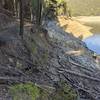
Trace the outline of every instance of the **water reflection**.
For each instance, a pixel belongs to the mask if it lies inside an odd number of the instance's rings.
[[[98,54],[100,54],[100,34],[96,34],[83,40],[86,44],[89,49],[97,53]]]

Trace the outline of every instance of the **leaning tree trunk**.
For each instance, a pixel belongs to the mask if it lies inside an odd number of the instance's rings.
[[[24,26],[24,21],[23,14],[24,16],[23,11],[23,0],[20,0],[20,31],[19,36],[20,34],[21,38],[23,38]]]
[[[42,0],[37,0],[38,4],[37,2],[37,9],[38,7],[37,12],[39,13],[36,13],[36,18],[37,16],[36,20],[37,18],[36,22],[38,26],[41,25],[41,19],[42,7]]]
[[[33,23],[35,23],[38,30],[39,26],[40,28],[42,15],[42,10],[43,0],[32,0],[32,4],[33,12]]]
[[[0,5],[0,7],[2,7],[4,3],[4,0],[1,0]]]

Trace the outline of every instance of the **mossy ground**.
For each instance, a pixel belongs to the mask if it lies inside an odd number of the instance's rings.
[[[60,87],[57,91],[56,93],[55,91],[55,93],[51,100],[77,100],[77,95],[75,91],[71,86],[64,82],[62,82],[60,83]]]
[[[14,100],[36,100],[36,99],[39,95],[39,91],[38,87],[37,87],[34,85],[29,83],[27,84],[21,84],[15,85],[9,88],[11,89],[9,91],[13,99]]]
[[[76,100],[77,95],[76,94],[76,93],[69,85],[64,83],[65,84],[61,84],[62,86],[62,88],[56,89],[58,90],[52,92],[51,94],[51,91],[49,89],[47,90],[44,89],[30,83],[26,84],[18,84],[10,87],[9,92],[11,95],[13,99],[14,100]]]

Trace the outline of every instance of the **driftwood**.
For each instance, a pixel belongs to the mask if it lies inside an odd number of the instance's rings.
[[[0,13],[2,13],[10,17],[12,16],[13,18],[13,13],[6,9],[0,7]]]
[[[19,78],[15,77],[11,77],[5,76],[4,77],[0,77],[0,80],[6,81],[10,82],[9,81],[16,83],[22,83],[33,82],[31,80],[24,77],[17,77]]]
[[[34,64],[32,64],[34,63],[28,60],[24,59],[21,57],[11,54],[7,52],[4,53],[10,57],[15,58],[19,60],[23,61],[33,66],[37,66]]]
[[[91,91],[85,89],[77,85],[72,83],[68,77],[67,78],[65,74],[64,76],[63,72],[62,74],[68,81],[71,85],[79,91],[82,91],[86,93],[90,96],[92,100],[96,100],[95,96],[94,95]]]
[[[75,76],[74,75],[82,78],[88,79],[96,82],[100,82],[100,79],[89,76],[75,72],[74,71],[66,70],[66,69],[60,69],[60,71],[58,71],[59,73],[64,73],[65,72]],[[62,70],[62,71],[61,71]]]
[[[6,71],[9,75],[10,73],[10,76],[6,75],[8,76],[4,75],[6,76],[3,75],[3,77],[1,74],[0,79],[1,81],[2,79],[4,83],[4,80],[6,82],[7,81],[13,83],[25,83],[35,81],[33,79],[29,77],[24,73],[20,70],[16,68],[12,67],[8,68],[10,67],[7,67],[7,65],[0,64],[0,71],[1,69],[4,74],[5,74]]]

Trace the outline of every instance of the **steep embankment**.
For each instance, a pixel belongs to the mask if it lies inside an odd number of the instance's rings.
[[[47,90],[45,91],[49,91],[49,89],[53,89],[55,91],[50,91],[50,94],[47,94],[47,92],[43,93],[43,100],[48,100],[52,97],[52,100],[61,100],[63,97],[63,100],[69,100],[69,97],[73,100],[73,96],[74,98],[78,97],[79,100],[81,100],[81,98],[85,100],[99,100],[100,98],[100,68],[93,57],[93,56],[92,52],[88,50],[83,42],[69,34],[65,32],[59,27],[55,21],[51,21],[53,22],[48,22],[46,29],[42,29],[41,32],[37,33],[33,33],[28,30],[25,28],[24,36],[23,40],[21,40],[18,34],[18,27],[13,27],[0,32],[0,36],[2,41],[0,48],[0,81],[2,84],[11,85],[15,83],[31,82],[37,84],[41,88]],[[71,85],[70,86],[76,91],[78,96],[75,96],[75,92],[69,92],[73,89],[69,89],[65,84],[63,88],[62,82],[66,84],[66,83]],[[21,91],[16,93],[18,98],[20,99],[17,100],[22,100],[24,99],[19,97],[23,96],[19,94]],[[4,95],[6,96],[5,97],[0,99],[5,100],[10,100],[12,99],[8,99],[9,95]],[[62,90],[57,94],[56,94],[59,89]],[[4,93],[1,88],[0,92]],[[26,97],[26,92],[25,91],[23,95],[25,95]],[[24,91],[27,89],[25,87]],[[72,94],[68,95],[66,95],[70,93]],[[30,96],[29,94],[27,98]]]
[[[53,21],[54,22],[49,22],[46,28],[47,29],[47,33],[46,30],[44,33],[36,34],[32,34],[31,38],[33,42],[30,43],[29,41],[28,46],[30,45],[30,49],[33,53],[32,52],[33,58],[33,63],[37,65],[37,69],[46,74],[40,74],[44,76],[40,76],[36,78],[44,84],[52,85],[62,81],[68,82],[69,83],[78,90],[81,99],[82,98],[91,100],[93,99],[95,100],[99,100],[99,96],[97,90],[99,90],[100,83],[99,72],[100,72],[100,68],[98,64],[96,62],[94,57],[93,59],[93,55],[91,51],[90,51],[86,48],[84,43],[76,38],[69,34],[64,32],[58,25],[57,27],[57,23]],[[86,98],[84,98],[83,94],[84,92],[85,97]],[[45,84],[44,82],[45,79]],[[97,72],[98,74],[96,74]],[[49,77],[49,81],[48,79]],[[90,99],[89,98],[90,96]]]

